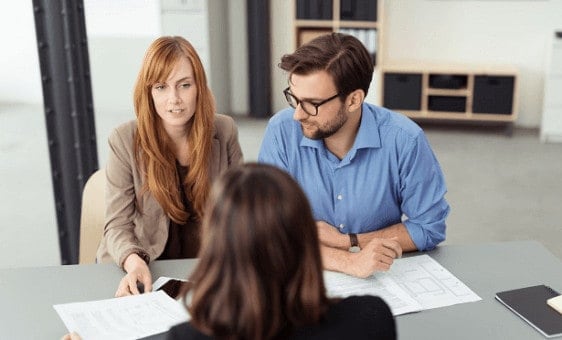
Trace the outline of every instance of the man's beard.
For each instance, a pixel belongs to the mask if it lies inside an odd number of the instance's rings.
[[[332,120],[325,123],[321,126],[317,128],[317,130],[311,132],[304,129],[302,121],[301,124],[301,128],[305,136],[310,139],[317,140],[324,139],[329,137],[335,134],[347,121],[347,116],[344,111],[343,106],[338,110],[338,112]]]

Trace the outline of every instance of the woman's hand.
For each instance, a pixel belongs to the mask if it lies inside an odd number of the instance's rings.
[[[152,291],[152,279],[150,271],[147,264],[140,256],[135,253],[131,253],[126,259],[124,263],[124,268],[127,273],[121,280],[114,297],[118,297],[141,294],[137,285],[139,283],[144,287],[144,292],[148,292]]]

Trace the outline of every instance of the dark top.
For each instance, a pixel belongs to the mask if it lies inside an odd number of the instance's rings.
[[[172,259],[193,258],[197,257],[200,244],[200,224],[195,217],[195,213],[191,204],[187,199],[185,188],[183,184],[183,180],[186,176],[188,171],[188,167],[179,165],[179,162],[176,162],[176,167],[179,180],[179,188],[183,204],[188,216],[187,220],[185,224],[179,224],[170,219],[168,238],[163,252],[158,258],[159,260],[166,259]]]
[[[371,340],[376,339],[396,339],[396,328],[393,316],[388,306],[380,297],[372,296],[351,296],[331,305],[326,315],[320,323],[320,324],[298,328],[289,339],[352,339],[356,340],[367,339]],[[166,339],[187,339],[198,340],[213,339],[194,328],[189,322],[185,322],[171,328],[167,333]]]

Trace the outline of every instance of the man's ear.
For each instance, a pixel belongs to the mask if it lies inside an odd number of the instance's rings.
[[[360,110],[362,104],[365,98],[365,94],[363,90],[359,89],[357,89],[349,94],[346,101],[348,111],[353,111]]]

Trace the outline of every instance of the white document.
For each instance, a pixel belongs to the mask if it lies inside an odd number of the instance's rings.
[[[187,312],[181,303],[173,299],[162,291],[157,291],[143,294],[102,300],[53,305],[55,309],[66,326],[68,330],[77,332],[83,340],[108,339],[136,339],[167,331],[172,326],[188,320]]]
[[[396,259],[388,272],[380,272],[366,279],[357,278],[340,273],[324,271],[324,276],[328,295],[334,297],[345,297],[353,295],[377,295],[384,299],[390,307],[394,315],[398,315],[428,309],[481,300],[482,299],[451,273],[428,255],[420,255],[406,258]]]

